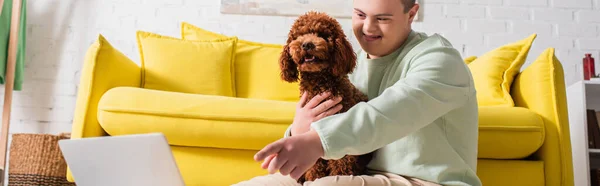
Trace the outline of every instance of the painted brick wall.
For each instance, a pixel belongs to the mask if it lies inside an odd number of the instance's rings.
[[[135,30],[143,30],[179,37],[179,22],[186,21],[210,30],[228,35],[236,35],[243,39],[274,43],[282,43],[295,17],[283,17],[228,15],[219,14],[220,0],[28,0],[27,60],[24,90],[14,94],[12,122],[11,132],[56,133],[70,131],[81,67],[85,51],[99,33],[103,34],[113,45],[135,61],[140,62],[135,43]],[[534,59],[547,47],[555,47],[559,58],[563,63],[568,85],[581,77],[581,60],[585,53],[592,53],[600,62],[600,0],[423,0],[422,5],[421,22],[414,23],[414,29],[432,34],[437,32],[447,37],[464,56],[479,55],[500,45],[519,40],[534,32],[539,34],[530,54],[529,62]],[[348,35],[352,36],[349,19],[340,20]]]

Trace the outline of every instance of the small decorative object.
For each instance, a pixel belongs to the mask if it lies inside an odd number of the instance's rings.
[[[592,54],[587,53],[586,55],[585,53],[585,58],[583,59],[584,75],[584,80],[590,80],[592,76],[596,75],[595,70],[594,58],[590,55]]]
[[[47,134],[13,134],[10,150],[9,161],[9,166],[8,185],[50,185],[75,186],[75,184],[69,182],[66,178],[67,165],[58,146],[58,141],[62,139],[68,139],[70,135],[68,134],[53,135]]]

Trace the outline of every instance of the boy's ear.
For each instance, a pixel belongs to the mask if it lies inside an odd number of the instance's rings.
[[[420,10],[420,7],[418,3],[419,2],[415,2],[414,6],[410,9],[408,13],[409,15],[409,22],[411,22],[412,23],[418,14],[417,15],[419,8]]]

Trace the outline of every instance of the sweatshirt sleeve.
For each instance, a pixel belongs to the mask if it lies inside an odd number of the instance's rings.
[[[448,112],[464,104],[474,92],[472,81],[468,68],[463,62],[459,53],[452,47],[436,47],[424,51],[414,56],[409,65],[406,76],[387,88],[378,96],[367,102],[362,102],[354,106],[346,112],[326,117],[310,125],[319,134],[324,150],[324,159],[338,159],[346,155],[357,155],[369,153],[403,137],[431,123]]]

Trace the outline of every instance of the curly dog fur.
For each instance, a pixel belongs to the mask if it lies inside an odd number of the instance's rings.
[[[348,74],[352,72],[356,65],[356,56],[340,25],[337,20],[324,13],[310,11],[296,20],[289,32],[287,42],[281,55],[279,62],[281,70],[281,78],[288,82],[295,82],[300,80],[300,92],[304,92],[308,94],[308,100],[324,92],[331,92],[332,96],[341,96],[343,108],[339,113],[345,112],[350,108],[359,102],[367,101],[368,97],[354,87],[348,78]],[[348,155],[338,160],[329,160],[319,159],[314,166],[309,169],[298,181],[300,183],[307,181],[313,181],[321,177],[337,175],[358,175],[365,174],[366,167],[372,157],[371,153],[358,156]]]

